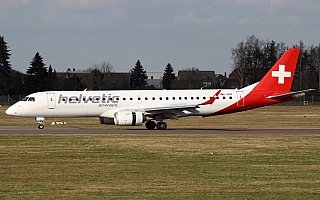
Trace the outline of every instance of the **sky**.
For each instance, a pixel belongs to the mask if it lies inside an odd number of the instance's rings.
[[[273,40],[277,42],[283,42],[288,46],[297,45],[301,39],[306,45],[318,45],[320,41],[320,5],[319,0],[178,0],[0,0],[0,33],[8,44],[11,55],[10,59],[12,68],[25,73],[33,57],[39,52],[47,66],[51,65],[56,71],[62,72],[68,69],[84,70],[95,64],[110,62],[115,72],[129,72],[139,58],[146,72],[162,72],[169,62],[176,73],[181,69],[196,67],[201,70],[212,70],[222,74],[231,72],[231,49],[236,47],[239,42],[245,41],[248,36],[253,35],[262,40]]]

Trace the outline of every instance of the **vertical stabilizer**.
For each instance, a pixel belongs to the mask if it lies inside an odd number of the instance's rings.
[[[291,88],[298,59],[300,51],[300,49],[298,48],[294,48],[287,50],[283,55],[276,63],[261,80],[256,86],[253,90],[260,91],[268,91],[276,93],[289,93]]]

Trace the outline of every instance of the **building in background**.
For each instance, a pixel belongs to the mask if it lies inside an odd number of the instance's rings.
[[[163,89],[162,83],[163,73],[164,72],[147,72],[148,79],[147,80],[148,86],[151,87],[153,86],[155,89]]]

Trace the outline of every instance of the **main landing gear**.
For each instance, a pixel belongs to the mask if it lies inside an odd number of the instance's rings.
[[[148,120],[145,124],[146,128],[150,130],[152,130],[156,128],[159,130],[163,130],[167,129],[167,124],[165,122],[161,121],[157,123],[154,123],[156,122],[150,120],[149,122]]]
[[[37,117],[36,120],[37,121],[39,125],[38,126],[39,129],[44,129],[44,117]]]

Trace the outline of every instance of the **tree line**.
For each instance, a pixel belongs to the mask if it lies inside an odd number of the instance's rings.
[[[57,79],[56,71],[51,66],[47,67],[44,63],[43,59],[38,51],[31,60],[30,64],[25,74],[16,70],[12,69],[10,61],[10,49],[3,36],[0,35],[0,95],[16,95],[14,94],[24,95],[39,91],[60,90],[83,90],[87,86],[83,84],[80,77],[74,76],[68,78],[62,81]],[[285,43],[258,39],[253,35],[247,37],[245,41],[239,42],[231,51],[232,64],[231,65],[232,73],[238,80],[241,87],[247,86],[260,80],[288,48]],[[301,40],[298,44],[292,46],[301,48],[301,51],[293,85],[293,90],[312,88],[319,89],[320,69],[320,44],[317,46],[306,46]],[[99,90],[107,88],[108,83],[108,75],[113,72],[113,65],[107,62],[103,62],[100,64],[95,64],[84,71],[90,73],[94,82],[92,89]],[[134,66],[130,71],[130,80],[129,87],[133,89],[146,89],[150,88],[147,84],[147,75],[140,61],[138,59]],[[169,62],[164,70],[162,84],[164,89],[172,89],[173,84],[175,77],[173,68]]]
[[[82,90],[88,87],[82,83],[80,76],[79,78],[75,75],[67,78],[62,81],[57,79],[57,72],[51,66],[47,67],[44,62],[42,57],[38,51],[31,60],[30,65],[27,69],[25,74],[11,68],[10,57],[11,55],[9,47],[3,36],[0,35],[0,95],[24,95],[40,91],[61,90]],[[113,72],[113,66],[107,62],[102,62],[102,65],[95,64],[83,71],[90,73],[93,81],[93,88],[91,89],[100,90],[105,89],[109,83],[108,80],[108,75]],[[138,60],[130,72],[130,87],[133,89],[148,89],[147,80],[147,75],[140,61]],[[175,77],[173,69],[170,62],[165,69],[164,72],[163,84],[164,88],[171,89],[172,83]],[[69,68],[67,72],[71,71]]]
[[[260,80],[289,47],[284,44],[286,43],[258,39],[254,35],[246,37],[246,41],[239,42],[231,51],[232,66],[233,74],[239,81],[241,87],[247,86]],[[307,46],[301,41],[291,47],[299,47],[301,51],[298,61],[292,90],[299,90],[311,88],[320,89],[319,81],[320,77],[320,42],[317,47],[313,45]]]

